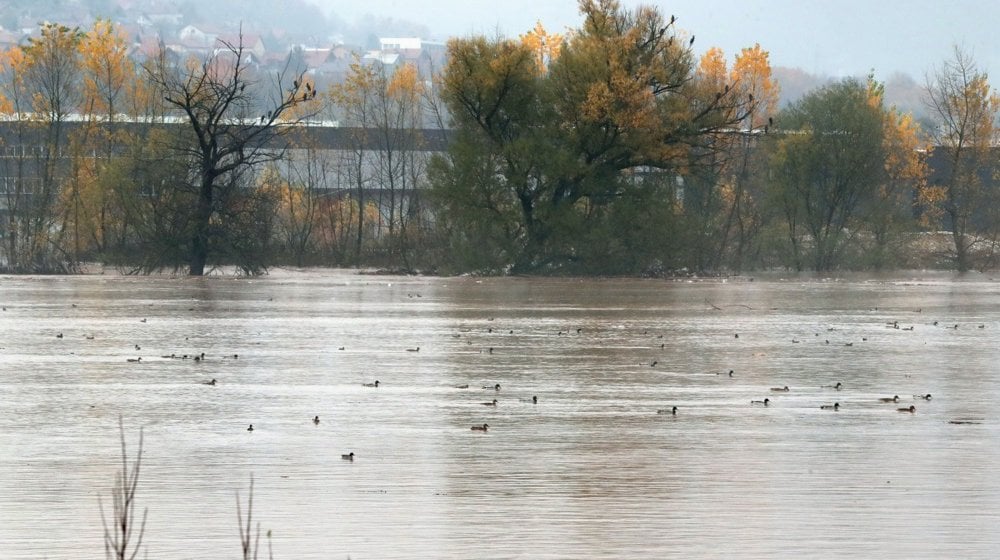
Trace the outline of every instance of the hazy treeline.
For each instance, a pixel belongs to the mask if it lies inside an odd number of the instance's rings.
[[[16,131],[3,147],[0,264],[16,272],[73,271],[83,262],[103,262],[136,272],[181,268],[198,275],[216,265],[233,265],[250,274],[278,265],[370,266],[440,272],[579,274],[668,274],[676,271],[729,272],[775,267],[819,270],[933,265],[968,268],[992,266],[998,223],[992,147],[998,100],[985,75],[958,49],[935,72],[925,91],[935,123],[928,131],[885,101],[884,86],[875,78],[834,81],[778,111],[779,91],[765,49],[746,47],[730,61],[716,48],[696,57],[694,36],[676,29],[674,18],[651,8],[624,9],[613,0],[581,0],[584,25],[566,37],[548,33],[541,25],[517,39],[470,37],[450,41],[447,65],[430,81],[406,65],[390,75],[382,66],[355,63],[344,82],[319,93],[302,69],[290,66],[275,76],[259,75],[242,54],[242,45],[225,43],[207,60],[178,60],[165,53],[139,63],[128,58],[124,40],[104,21],[85,31],[50,25],[24,48],[7,51],[0,60],[0,108]],[[351,150],[325,150],[318,145],[275,143],[302,120],[335,119],[364,133]],[[447,152],[433,154],[414,148],[411,133],[434,121],[451,131]],[[152,126],[142,133],[115,123],[136,120],[184,122],[176,135]],[[69,119],[83,120],[69,135],[63,130]],[[926,232],[949,231],[946,245]],[[940,261],[915,260],[916,255],[932,255]]]

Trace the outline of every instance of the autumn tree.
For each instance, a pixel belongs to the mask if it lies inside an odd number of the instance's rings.
[[[723,251],[720,247],[726,245],[727,230],[723,226],[727,201],[726,194],[733,186],[733,168],[741,134],[735,127],[731,135],[718,135],[713,146],[696,155],[699,165],[691,165],[679,180],[683,181],[683,198],[680,205],[679,217],[683,241],[683,261],[687,267],[700,272],[720,267]],[[701,95],[710,95],[730,88],[728,65],[724,52],[720,48],[711,47],[701,57],[695,71],[693,82],[695,87],[701,89]]]
[[[739,96],[755,100],[739,124],[740,134],[736,136],[732,151],[732,175],[723,190],[725,218],[722,224],[719,245],[719,263],[723,262],[723,258],[728,252],[731,269],[739,270],[746,265],[750,248],[765,223],[761,197],[764,190],[761,179],[767,174],[761,143],[770,139],[775,125],[773,117],[777,114],[779,86],[772,78],[768,52],[756,44],[752,47],[742,49],[735,59],[729,82]]]
[[[332,162],[325,152],[313,145],[300,145],[288,152],[283,160],[272,164],[264,174],[261,181],[263,187],[273,192],[278,202],[276,231],[285,253],[296,266],[304,266],[310,262],[314,263],[319,243],[317,237],[322,225],[323,212],[330,209],[324,197],[324,188],[334,183]]]
[[[10,80],[7,85],[7,103],[20,117],[15,125],[17,141],[14,173],[6,175],[15,178],[13,205],[9,205],[9,219],[8,266],[15,270],[29,272],[46,272],[64,270],[69,266],[62,241],[66,230],[65,216],[59,216],[58,205],[61,187],[66,175],[61,159],[66,143],[65,124],[69,115],[78,108],[80,92],[80,71],[78,46],[82,35],[78,29],[55,24],[44,24],[37,37],[29,39],[28,44],[5,55],[5,73]]]
[[[5,51],[0,51],[0,109],[6,119],[10,121],[8,143],[3,146],[5,157],[0,160],[4,177],[2,187],[3,203],[7,216],[2,226],[3,254],[7,269],[15,271],[27,270],[30,266],[24,261],[29,261],[26,254],[32,245],[31,208],[34,187],[31,160],[26,148],[32,136],[28,119],[31,113],[31,94],[25,79],[27,62],[22,48],[15,47]]]
[[[746,265],[752,244],[763,225],[757,180],[761,176],[763,145],[773,122],[778,96],[777,84],[772,81],[767,52],[756,46],[744,49],[736,56],[733,67],[729,70],[724,51],[711,47],[701,58],[695,74],[695,83],[705,97],[721,92],[734,92],[735,97],[754,101],[727,134],[716,135],[708,148],[696,151],[697,163],[684,178],[684,194],[683,205],[691,267],[701,270],[717,270],[727,267],[737,271]],[[733,118],[740,107],[733,106],[728,108]]]
[[[693,86],[692,40],[676,33],[674,16],[667,19],[654,8],[642,7],[627,12],[614,0],[580,1],[584,26],[561,43],[558,56],[543,72],[535,48],[524,42],[476,37],[449,42],[449,63],[444,73],[442,95],[454,120],[456,138],[449,158],[438,160],[434,169],[435,190],[442,205],[437,218],[449,229],[451,242],[465,248],[460,254],[488,254],[474,265],[524,272],[567,269],[615,272],[642,270],[668,258],[675,183],[664,179],[690,165],[696,149],[710,149],[711,139],[743,118],[754,101],[723,89],[706,95]]]
[[[880,180],[863,210],[864,225],[870,233],[872,242],[865,252],[867,264],[879,268],[900,264],[899,258],[904,244],[899,241],[900,234],[914,230],[914,193],[920,192],[926,185],[928,171],[925,146],[921,139],[920,127],[909,113],[903,113],[894,106],[885,106],[884,86],[870,75],[867,84],[870,105],[881,112],[883,119],[883,150],[885,157]]]
[[[880,181],[884,162],[883,121],[881,111],[870,104],[867,86],[853,79],[846,79],[811,93],[781,113],[780,120],[784,134],[779,143],[773,160],[775,199],[783,208],[795,266],[802,269],[807,249],[811,254],[812,267],[818,271],[827,271],[838,265],[844,239],[860,205],[870,198],[875,187]]]
[[[996,193],[986,185],[992,178],[995,162],[990,153],[995,137],[995,124],[1000,106],[1000,99],[989,83],[987,74],[978,69],[971,55],[956,47],[952,59],[944,62],[927,80],[927,100],[938,126],[931,131],[945,169],[922,193],[922,201],[929,209],[943,214],[954,244],[954,261],[959,271],[968,271],[973,263],[973,251],[984,239],[989,221],[983,219],[983,210],[996,208],[1000,202]]]
[[[536,58],[535,65],[540,73],[544,73],[552,61],[558,59],[563,41],[563,35],[549,32],[539,20],[533,29],[521,35],[519,39],[522,44],[531,50]]]
[[[190,182],[182,179],[174,188],[190,189],[193,199],[190,217],[189,275],[203,275],[211,256],[233,260],[246,272],[257,273],[266,265],[259,260],[264,248],[247,244],[262,237],[259,231],[239,231],[249,216],[263,211],[258,205],[262,200],[253,199],[254,170],[281,157],[281,147],[273,144],[281,132],[304,117],[300,112],[294,120],[286,120],[287,113],[300,103],[314,103],[315,91],[300,92],[301,74],[292,77],[283,71],[274,75],[275,89],[267,110],[261,115],[254,92],[262,90],[266,85],[255,78],[241,38],[233,42],[220,40],[216,52],[204,60],[189,59],[181,65],[172,64],[165,49],[146,66],[147,77],[162,91],[165,100],[187,120],[189,135],[175,145],[176,151],[190,163]]]
[[[367,204],[367,191],[373,182],[369,170],[368,161],[371,142],[368,137],[368,127],[373,123],[380,76],[379,72],[375,67],[363,65],[357,57],[350,66],[347,76],[343,83],[332,87],[328,94],[333,104],[340,108],[344,123],[352,128],[353,138],[353,146],[345,155],[344,161],[345,177],[354,193],[356,205],[359,210],[355,221],[352,215],[350,222],[357,222],[354,240],[354,260],[360,261],[364,244],[364,233],[366,229],[366,214],[363,210]]]
[[[70,180],[62,192],[63,205],[67,208],[72,232],[72,254],[75,261],[83,251],[92,251],[102,255],[107,249],[108,238],[121,238],[112,230],[125,227],[123,221],[124,215],[115,208],[109,182],[103,180],[106,169],[114,157],[129,140],[118,124],[124,111],[130,84],[139,81],[135,65],[129,57],[126,38],[109,20],[97,20],[91,29],[82,35],[79,45],[81,69],[81,104],[79,110],[83,124],[70,136],[71,174]]]

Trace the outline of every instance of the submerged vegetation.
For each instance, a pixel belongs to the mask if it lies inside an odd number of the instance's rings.
[[[142,542],[146,527],[148,508],[143,508],[141,520],[137,527],[136,516],[139,507],[136,501],[143,450],[143,432],[141,428],[134,460],[130,464],[128,458],[123,419],[119,416],[119,430],[121,446],[121,470],[115,474],[115,481],[110,491],[112,503],[110,515],[106,514],[103,500],[99,497],[99,505],[104,533],[105,556],[106,560],[134,560],[142,549]],[[260,521],[253,527],[253,500],[254,480],[251,474],[245,514],[242,506],[239,491],[236,492],[236,503],[241,551],[243,560],[257,559],[260,552]],[[271,531],[267,531],[266,536],[268,543],[268,557],[273,559],[273,551],[271,541]]]
[[[936,126],[926,131],[884,100],[884,86],[873,76],[828,84],[780,110],[768,52],[758,45],[743,49],[730,63],[717,47],[698,55],[694,35],[678,27],[677,18],[649,6],[627,10],[614,0],[579,0],[584,24],[566,35],[551,34],[540,25],[518,38],[474,36],[449,41],[447,65],[425,76],[412,65],[388,66],[355,60],[344,81],[321,92],[294,55],[279,73],[261,72],[240,37],[220,41],[216,50],[202,58],[181,58],[163,48],[141,60],[131,57],[124,37],[107,21],[97,21],[89,31],[49,23],[26,45],[0,53],[0,113],[4,114],[0,201],[0,270],[25,273],[73,272],[94,261],[136,274],[170,269],[200,276],[221,265],[256,275],[273,266],[359,266],[439,273],[657,275],[679,272],[724,273],[766,268],[827,270],[841,268],[952,267],[962,271],[995,266],[999,222],[993,145],[999,98],[968,54],[958,50],[929,78],[926,89]],[[350,137],[346,150],[287,134],[315,120],[336,121]],[[429,145],[428,126],[447,130],[447,147]],[[126,126],[137,122],[176,126]]]

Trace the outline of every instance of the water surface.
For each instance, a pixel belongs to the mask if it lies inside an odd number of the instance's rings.
[[[427,278],[367,276],[346,272],[278,272],[263,278],[0,277],[0,485],[0,557],[13,559],[100,557],[103,550],[98,495],[106,501],[120,459],[118,416],[123,417],[131,453],[141,426],[146,440],[137,501],[149,511],[143,548],[151,559],[240,557],[235,493],[245,501],[251,474],[255,479],[254,518],[271,538],[275,558],[693,558],[773,557],[992,558],[1000,547],[1000,427],[994,409],[999,396],[1000,284],[990,278],[923,275],[882,279],[713,281]],[[656,413],[677,405],[677,416]],[[485,435],[469,427],[489,423]],[[820,410],[838,401],[840,411]],[[900,403],[878,402],[897,394]],[[767,397],[771,406],[750,405]]]

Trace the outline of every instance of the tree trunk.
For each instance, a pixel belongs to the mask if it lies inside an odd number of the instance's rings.
[[[205,179],[202,183],[199,193],[198,205],[194,223],[194,231],[192,239],[191,257],[189,271],[189,276],[200,276],[204,275],[208,254],[208,232],[210,221],[213,211],[213,185],[211,180]]]
[[[956,251],[956,265],[958,272],[962,273],[966,272],[970,269],[969,256],[965,235],[960,229],[957,224],[957,217],[953,221],[953,238]]]

